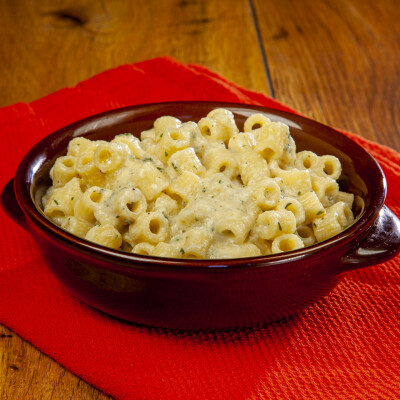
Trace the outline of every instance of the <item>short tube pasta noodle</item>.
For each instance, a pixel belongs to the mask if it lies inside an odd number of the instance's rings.
[[[260,113],[257,113],[253,114],[247,118],[244,124],[244,131],[246,132],[250,132],[256,129],[257,129],[261,128],[264,124],[269,123],[271,122],[269,118],[264,115]]]
[[[291,212],[294,214],[296,221],[296,225],[298,226],[304,223],[306,218],[304,209],[302,205],[296,198],[288,197],[284,197],[284,198],[280,200],[276,207],[278,211],[279,210],[286,210]]]
[[[281,197],[281,190],[277,182],[270,178],[264,178],[264,179],[257,181],[253,184],[247,186],[250,194],[253,198],[258,207],[263,211],[274,209],[278,204]]]
[[[259,215],[256,221],[256,228],[259,236],[263,239],[271,240],[283,233],[293,233],[296,228],[296,220],[294,215],[292,212],[283,210],[272,210],[270,211],[266,211]]]
[[[153,252],[155,246],[154,245],[147,242],[140,242],[134,246],[132,252],[141,255],[151,255]]]
[[[110,142],[124,147],[125,145],[128,150],[129,154],[139,159],[145,156],[145,152],[140,145],[140,140],[128,132],[127,134],[122,134],[115,136],[115,138]]]
[[[174,117],[168,116],[162,116],[155,120],[154,124],[154,128],[155,138],[157,142],[160,140],[167,128],[177,128],[181,125],[181,121],[178,119]]]
[[[329,155],[325,155],[318,158],[318,160],[314,170],[316,173],[322,176],[326,176],[335,180],[339,178],[341,173],[341,165],[339,159],[333,156]]]
[[[246,119],[242,128],[237,126],[232,111],[219,108],[212,111],[198,121],[183,122],[173,116],[162,116],[155,120],[153,126],[142,132],[116,134],[109,142],[103,140],[93,141],[80,136],[71,140],[65,153],[56,160],[50,171],[52,184],[42,198],[43,213],[53,222],[70,233],[102,246],[146,256],[171,258],[208,259],[254,257],[293,251],[316,244],[338,234],[354,223],[353,208],[360,211],[362,199],[340,189],[338,182],[342,172],[340,160],[332,155],[320,155],[308,150],[296,152],[296,146],[288,126],[280,122],[272,121],[262,113],[255,113]]]
[[[105,225],[94,226],[86,233],[85,238],[88,240],[101,245],[115,249],[117,249],[121,246],[122,242],[122,237],[118,230],[111,225],[107,224],[103,224]]]
[[[114,209],[116,213],[115,219],[119,219],[119,222],[124,223],[134,223],[138,218],[142,214],[146,212],[147,208],[147,204],[146,199],[142,193],[138,188],[131,187],[122,189],[116,193],[113,198]]]
[[[109,173],[115,171],[122,164],[125,155],[122,147],[115,143],[103,143],[98,146],[94,152],[93,158],[93,162],[95,166],[99,169],[101,173]]]
[[[255,149],[267,162],[274,160],[279,159],[285,156],[284,153],[288,143],[289,137],[289,130],[288,126],[279,122],[272,122],[263,124],[257,138]]]
[[[306,225],[299,225],[297,228],[297,235],[299,236],[303,243],[305,247],[313,245],[316,241],[315,236],[313,230],[310,226]]]
[[[169,225],[167,220],[161,212],[149,212],[147,213],[143,213],[137,220],[137,221],[129,226],[129,234],[132,240],[136,242],[146,242],[154,244],[165,241],[169,235]]]
[[[273,240],[271,248],[273,254],[276,253],[286,252],[291,251],[305,247],[303,242],[299,237],[294,234],[285,234],[277,237]]]
[[[74,177],[78,175],[76,168],[76,158],[71,156],[66,156],[62,157],[59,157],[56,161],[53,167],[50,172],[50,175],[52,179],[54,187],[62,187]]]
[[[328,207],[332,205],[336,202],[339,191],[339,186],[337,182],[333,179],[328,177],[312,176],[311,179],[312,183],[312,187],[316,194],[319,199],[324,207]]]
[[[187,232],[185,240],[183,246],[178,250],[184,258],[197,258],[201,259],[206,257],[210,243],[210,237],[208,233],[207,229],[201,228],[192,228]]]
[[[218,217],[215,221],[215,228],[216,232],[227,237],[231,238],[234,243],[239,244],[243,244],[246,238],[250,231],[252,222],[250,218],[244,213],[239,210],[233,210],[227,215],[218,215]]]

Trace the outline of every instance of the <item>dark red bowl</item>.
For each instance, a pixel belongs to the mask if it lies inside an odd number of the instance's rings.
[[[181,102],[153,104],[124,108],[97,115],[75,123],[51,134],[35,145],[21,162],[14,178],[3,189],[1,197],[3,207],[10,217],[28,231],[34,238],[46,263],[55,276],[76,296],[84,302],[111,315],[130,321],[158,327],[192,329],[214,329],[249,326],[274,321],[298,312],[328,294],[338,283],[346,271],[381,263],[395,256],[400,246],[400,221],[385,205],[386,183],[382,170],[374,159],[361,147],[342,134],[333,129],[306,118],[267,108],[226,103],[204,102]],[[197,121],[211,110],[218,107],[229,108],[234,114],[240,129],[244,121],[251,113],[262,112],[272,120],[283,122],[289,126],[299,150],[311,150],[320,155],[331,154],[339,157],[343,168],[341,183],[343,189],[359,195],[365,200],[365,207],[355,224],[340,234],[322,243],[288,253],[240,259],[206,260],[169,259],[137,255],[103,247],[74,236],[55,225],[45,217],[40,206],[41,196],[50,183],[49,171],[56,158],[66,153],[68,143],[73,137],[84,136],[92,140],[109,139],[120,133],[131,132],[136,135],[152,126],[155,119],[164,115],[172,115],[184,121],[191,120]]]

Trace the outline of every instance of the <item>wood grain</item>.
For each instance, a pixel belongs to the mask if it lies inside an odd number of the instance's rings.
[[[228,1],[206,0],[106,0],[94,2],[90,0],[0,0],[0,106],[33,100],[66,86],[71,86],[105,69],[167,54],[183,62],[203,64],[239,85],[269,94],[271,85],[277,99],[322,122],[356,132],[363,136],[400,150],[400,71],[397,66],[400,50],[400,9],[396,0],[338,0],[334,1],[290,0],[232,0]],[[7,328],[0,325],[0,400],[39,399],[110,399],[106,395],[76,377]]]
[[[397,22],[400,18],[400,9],[398,1],[349,0],[322,1],[304,0],[300,1],[284,0],[278,2],[259,0],[253,0],[272,83],[277,99],[297,109],[305,115],[331,125],[357,133],[365,137],[400,150],[400,70],[398,66],[400,50],[400,26]]]
[[[265,75],[248,0],[234,0],[221,2],[197,0],[140,0],[130,1],[112,0],[97,2],[86,0],[21,0],[16,2],[12,0],[2,0],[0,4],[0,55],[0,76],[0,106],[20,101],[30,101],[66,86],[70,86],[99,72],[126,63],[130,63],[165,55],[171,56],[183,62],[203,64],[240,85],[268,93],[268,83]]]

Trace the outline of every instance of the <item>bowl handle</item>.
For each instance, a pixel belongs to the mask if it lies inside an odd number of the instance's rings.
[[[25,217],[22,210],[19,205],[15,195],[14,186],[14,178],[12,178],[4,187],[1,193],[1,207],[10,218],[20,226],[27,231],[27,225]]]
[[[359,244],[345,255],[342,259],[343,266],[345,270],[350,270],[382,263],[394,257],[400,250],[400,221],[392,211],[388,207],[384,205],[373,224],[369,227],[365,236]]]

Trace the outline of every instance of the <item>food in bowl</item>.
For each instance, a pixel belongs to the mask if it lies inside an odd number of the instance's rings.
[[[27,153],[19,165],[15,175],[1,191],[2,209],[34,239],[47,266],[61,284],[65,286],[74,296],[93,307],[115,317],[141,324],[172,329],[220,329],[251,326],[278,320],[294,314],[324,297],[338,284],[348,271],[379,264],[391,259],[400,252],[400,221],[385,204],[386,181],[380,166],[364,148],[336,130],[298,115],[264,107],[239,104],[195,101],[162,103],[139,105],[108,111],[65,126],[42,139]],[[57,158],[66,154],[68,143],[75,138],[110,141],[118,134],[129,132],[135,134],[150,129],[158,118],[171,114],[184,122],[198,121],[215,108],[226,108],[233,112],[238,125],[242,129],[248,117],[258,113],[289,126],[298,151],[312,151],[318,155],[331,154],[341,160],[342,176],[337,180],[342,190],[355,194],[353,209],[355,222],[342,232],[327,240],[298,250],[248,258],[212,259],[190,259],[149,256],[112,249],[81,238],[61,228],[44,215],[42,204],[43,195],[51,184],[49,173]],[[358,195],[363,201],[358,204]]]
[[[261,113],[254,113],[245,120],[243,132],[239,132],[232,111],[217,107],[196,123],[192,121],[183,123],[175,117],[165,116],[156,119],[152,128],[142,132],[139,139],[129,133],[116,135],[110,142],[77,137],[70,141],[66,155],[58,158],[49,173],[53,183],[41,200],[45,215],[55,223],[75,235],[101,245],[138,254],[172,258],[223,259],[259,256],[295,250],[326,240],[341,232],[354,222],[353,208],[354,194],[339,190],[338,181],[342,171],[339,159],[332,155],[319,156],[310,150],[296,152],[296,145],[286,124],[272,121]]]

